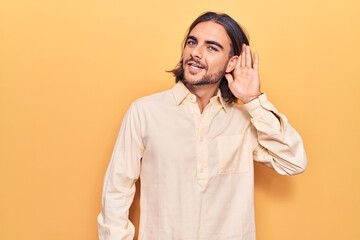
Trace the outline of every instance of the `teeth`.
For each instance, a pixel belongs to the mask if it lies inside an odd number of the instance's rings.
[[[197,65],[191,64],[191,67],[198,69],[199,69],[201,68]]]
[[[188,64],[193,68],[197,69],[201,69],[203,68],[199,65],[194,63],[190,63],[192,64]]]

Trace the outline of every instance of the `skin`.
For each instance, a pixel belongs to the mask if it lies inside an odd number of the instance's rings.
[[[242,49],[242,53],[241,53],[234,69],[231,73],[226,73],[225,76],[228,81],[229,87],[232,93],[239,99],[246,104],[247,103],[255,99],[261,95],[260,87],[259,72],[259,57],[257,53],[255,53],[252,61],[250,46],[243,44]]]
[[[229,87],[233,94],[239,99],[245,103],[247,103],[256,98],[261,94],[260,89],[260,84],[258,70],[259,61],[258,54],[254,53],[254,62],[252,62],[250,46],[243,45],[243,50],[240,56],[234,56],[230,57],[231,46],[231,42],[224,28],[220,25],[211,21],[200,23],[191,31],[185,45],[182,56],[184,73],[184,82],[189,91],[195,95],[201,112],[203,112],[211,97],[215,96],[219,87],[220,81],[224,75],[228,81]]]

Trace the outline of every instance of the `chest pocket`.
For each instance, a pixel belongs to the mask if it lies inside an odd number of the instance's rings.
[[[252,161],[252,152],[250,142],[245,139],[244,135],[234,135],[232,136],[220,136],[217,138],[219,162],[219,174],[225,174],[237,172],[244,172],[249,169],[250,161]]]

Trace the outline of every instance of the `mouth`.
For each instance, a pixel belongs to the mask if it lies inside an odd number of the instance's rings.
[[[197,69],[204,69],[204,65],[203,67],[201,64],[191,61],[186,64],[192,68]]]
[[[200,62],[193,59],[188,59],[190,60],[186,61],[186,65],[188,66],[190,71],[195,74],[196,73],[197,73],[204,69],[206,70],[206,66],[204,65]]]

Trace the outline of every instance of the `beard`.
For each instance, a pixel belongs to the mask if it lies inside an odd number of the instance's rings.
[[[190,84],[194,86],[199,86],[211,84],[216,84],[221,81],[225,73],[225,71],[218,71],[220,72],[209,74],[205,74],[200,80],[193,82],[194,81],[189,81],[186,79],[186,75],[184,73],[183,83]]]
[[[184,68],[182,69],[183,73],[183,78],[180,80],[185,84],[189,84],[195,86],[199,86],[212,84],[216,84],[220,82],[223,78],[225,74],[226,70],[226,67],[224,67],[224,69],[217,72],[216,73],[206,74],[200,79],[196,81],[192,81],[187,79],[187,74],[191,74],[190,75],[192,74],[184,71]]]

